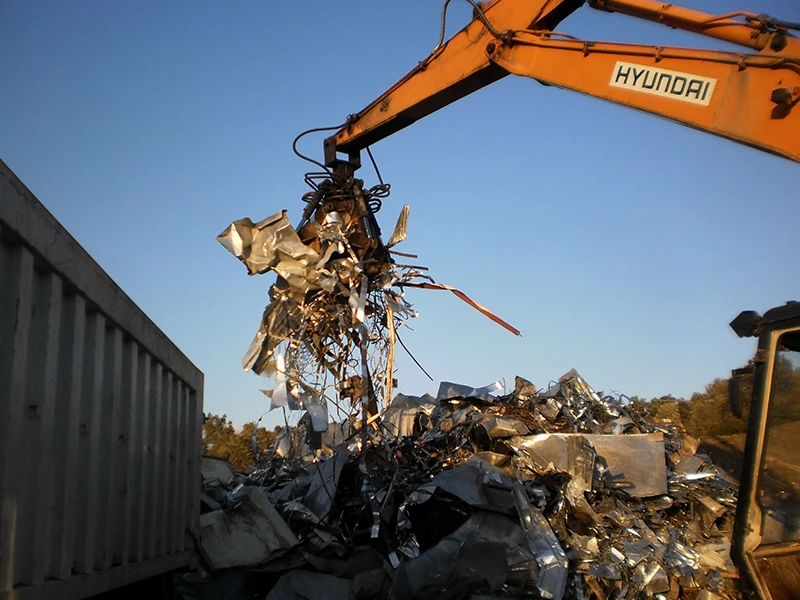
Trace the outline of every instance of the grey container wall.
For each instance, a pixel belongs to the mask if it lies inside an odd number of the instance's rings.
[[[109,277],[8,168],[0,160],[0,600],[79,599],[181,567],[190,563],[198,524],[203,375]]]

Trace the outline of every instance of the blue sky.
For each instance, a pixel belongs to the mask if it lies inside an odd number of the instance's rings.
[[[742,309],[762,310],[800,296],[797,255],[799,165],[653,117],[521,78],[507,77],[372,147],[392,194],[377,218],[390,231],[403,204],[411,204],[409,237],[397,250],[417,253],[436,280],[458,287],[523,331],[517,339],[447,293],[419,290],[408,292],[420,315],[403,339],[436,381],[432,383],[399,351],[399,389],[413,395],[436,390],[440,379],[478,386],[519,374],[542,386],[574,366],[598,389],[642,396],[687,396],[746,361],[755,348],[751,340],[738,340],[726,325]],[[430,52],[439,34],[439,2],[309,1],[302,3],[248,2],[28,2],[7,0],[0,3],[0,156],[131,297],[206,375],[205,410],[229,415],[237,424],[256,419],[267,409],[259,390],[270,383],[242,370],[239,363],[258,325],[272,276],[253,277],[213,239],[232,221],[247,216],[257,220],[286,208],[297,222],[308,165],[291,154],[291,139],[306,128],[336,124],[371,101]],[[713,41],[584,7],[558,28],[586,39],[716,47]],[[800,5],[792,1],[742,2],[735,6],[800,22]],[[453,2],[448,35],[468,21],[470,6]],[[730,2],[690,0],[683,4],[711,12],[732,10]],[[301,150],[321,157],[322,136],[303,139]],[[360,173],[370,185],[376,178],[366,166]]]

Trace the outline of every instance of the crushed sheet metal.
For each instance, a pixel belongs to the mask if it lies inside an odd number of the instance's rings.
[[[246,265],[249,275],[264,273],[277,266],[283,260],[291,259],[299,266],[316,268],[320,258],[319,254],[303,243],[292,227],[285,209],[255,224],[248,217],[235,221],[215,239]]]
[[[604,459],[608,466],[609,483],[616,484],[632,497],[650,497],[666,494],[668,490],[666,472],[664,439],[662,433],[634,434],[615,436],[589,434],[585,436],[600,457]]]
[[[498,394],[502,393],[504,389],[502,382],[498,381],[480,388],[474,388],[467,386],[450,382],[441,382],[437,393],[436,400],[445,400],[467,398],[476,398],[488,402],[492,402]]]
[[[336,452],[333,458],[320,463],[315,461],[312,471],[314,475],[304,501],[307,507],[321,520],[326,519],[330,512],[343,466],[351,454],[346,447],[340,447]]]
[[[200,516],[200,548],[205,558],[213,569],[255,566],[281,554],[298,545],[298,540],[261,490],[255,487],[246,487],[244,501],[233,512],[215,511]]]
[[[480,419],[478,423],[486,432],[489,437],[498,439],[509,438],[516,436],[524,436],[530,433],[528,428],[522,421],[510,417],[506,417],[490,415]]]
[[[201,458],[201,473],[203,485],[216,485],[225,484],[232,480],[234,476],[231,468],[226,460],[211,456],[203,455]]]
[[[568,561],[566,555],[550,525],[540,511],[531,505],[524,489],[519,482],[515,482],[513,489],[518,511],[523,527],[526,532],[526,542],[535,558],[538,566],[537,586],[543,598],[559,600],[563,598],[567,583],[567,575]]]
[[[420,432],[430,421],[429,417],[438,405],[435,398],[427,394],[423,396],[409,396],[399,392],[392,400],[389,406],[382,414],[382,426],[386,433],[396,438],[410,436],[419,428]]]
[[[512,479],[503,471],[480,458],[473,456],[468,460],[452,469],[443,472],[438,475],[430,482],[420,487],[418,491],[427,494],[432,494],[437,487],[459,498],[473,507],[504,512],[510,512],[514,505],[514,500],[512,494]]]
[[[422,599],[453,598],[463,597],[468,590],[488,587],[490,591],[500,592],[507,583],[523,588],[529,587],[535,580],[535,573],[531,573],[531,564],[536,565],[536,559],[527,546],[525,532],[519,523],[505,516],[488,512],[478,512],[470,517],[463,525],[450,535],[445,537],[433,547],[418,557],[400,564],[390,597],[398,600],[406,598]]]
[[[471,386],[444,384],[443,399],[397,395],[389,407],[375,416],[365,431],[356,419],[337,424],[321,435],[314,432],[310,417],[283,430],[254,473],[204,487],[203,492],[232,516],[248,506],[242,490],[261,488],[299,541],[298,545],[249,570],[261,573],[289,572],[301,568],[345,581],[351,597],[411,598],[514,597],[597,599],[647,598],[688,600],[702,594],[727,600],[739,599],[730,558],[730,532],[737,489],[704,457],[704,471],[687,476],[674,469],[691,458],[696,447],[672,425],[655,425],[623,397],[607,396],[593,389],[573,370],[555,385],[536,393],[524,382],[507,395],[497,389],[480,397]],[[486,423],[506,423],[512,429],[524,425],[531,434],[505,437],[487,435]],[[385,423],[399,414],[406,429],[400,437]],[[654,473],[653,478],[636,470],[644,463]],[[294,578],[282,582],[294,594]]]
[[[386,429],[386,432],[396,438],[409,436],[413,434],[419,420],[419,416],[426,414],[422,409],[415,409],[397,408],[389,407],[383,414],[382,426]]]
[[[510,440],[510,445],[519,453],[535,464],[540,472],[546,472],[552,469],[567,472],[574,478],[580,481],[583,490],[587,491],[591,490],[594,469],[595,453],[589,444],[585,436],[580,434],[541,434],[523,437],[515,437]]]

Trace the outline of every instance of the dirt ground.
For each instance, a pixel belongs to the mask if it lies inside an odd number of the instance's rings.
[[[796,487],[800,481],[800,421],[780,425],[771,429],[769,435],[767,464],[773,475],[789,483],[791,487]],[[698,452],[707,454],[717,465],[725,470],[731,480],[738,482],[745,443],[745,434],[736,434],[728,436],[707,436],[703,438]]]
[[[697,452],[703,454],[707,454],[716,465],[725,470],[728,479],[739,484],[740,473],[745,442],[745,434],[737,434],[729,436],[707,436],[703,438]]]

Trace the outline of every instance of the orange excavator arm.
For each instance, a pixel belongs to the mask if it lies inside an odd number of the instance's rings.
[[[585,3],[581,0],[497,0],[481,5],[475,5],[475,19],[363,110],[349,117],[346,126],[325,141],[325,163],[332,167],[340,151],[355,158],[359,151],[445,106],[509,74],[524,75],[542,83],[577,91],[659,116],[800,162],[800,40],[788,32],[799,25],[742,11],[717,16],[651,0],[590,0],[589,6],[596,9],[627,14],[737,44],[749,49],[743,53],[581,40],[555,30],[560,22]]]

